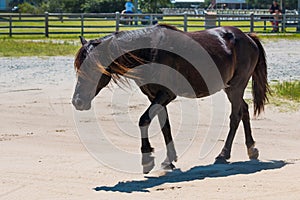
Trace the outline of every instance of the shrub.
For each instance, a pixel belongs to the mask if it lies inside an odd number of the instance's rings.
[[[42,13],[42,10],[40,8],[36,7],[33,5],[30,4],[26,2],[25,3],[19,4],[19,8],[21,13],[25,13],[36,14]]]

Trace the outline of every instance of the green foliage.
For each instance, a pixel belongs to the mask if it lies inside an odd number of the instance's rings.
[[[274,0],[246,0],[247,4],[247,5],[249,8],[262,9],[268,9],[271,5],[273,1]],[[298,0],[284,0],[283,3],[283,7],[285,7],[287,9],[294,10],[292,9],[297,9],[297,4]],[[277,0],[278,3],[280,3],[280,0]]]
[[[127,0],[26,0],[24,4],[26,4],[26,8],[23,8],[24,12],[34,13],[47,11],[50,12],[57,12],[78,13],[82,12],[103,13],[110,13],[124,10],[124,5]],[[142,12],[149,13],[149,12],[154,13],[160,12],[160,8],[169,7],[190,7],[190,3],[181,3],[171,4],[169,0],[138,0],[139,4],[139,8]],[[263,9],[267,9],[272,5],[272,0],[246,0],[247,3],[242,6],[245,8]],[[283,7],[290,10],[297,9],[298,5],[298,0],[283,0]],[[207,8],[212,0],[205,0],[205,2],[199,5],[203,8]],[[12,6],[24,1],[12,0],[10,4]],[[277,1],[280,2],[280,0]]]
[[[81,7],[84,12],[89,13],[113,13],[117,11],[121,12],[121,11],[125,9],[124,6],[126,1],[124,0],[117,0],[113,1],[105,0],[86,0],[82,7]]]
[[[83,12],[82,6],[85,2],[87,0],[65,0],[63,1],[64,3],[64,12],[73,13],[79,13]]]
[[[42,13],[42,10],[40,8],[30,4],[26,2],[19,5],[20,12],[21,11],[23,13],[38,14]]]
[[[139,0],[140,10],[141,8],[142,12],[155,13],[159,12],[159,8],[169,7],[171,6],[170,4],[170,0]]]
[[[55,0],[49,0],[47,1],[42,3],[41,6],[44,11],[51,12],[64,12],[65,7],[64,2],[65,1]]]
[[[39,0],[30,0],[32,1],[27,1],[23,4],[28,4],[29,6],[38,8],[39,10],[39,12],[46,12],[44,11],[51,12],[58,12],[77,13],[81,13],[82,11],[82,6],[85,2],[87,0],[49,0],[45,1]]]

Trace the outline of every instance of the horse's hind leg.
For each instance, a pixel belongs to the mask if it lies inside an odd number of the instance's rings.
[[[243,96],[243,92],[239,90],[234,90],[230,87],[225,89],[225,91],[231,104],[230,126],[230,129],[224,146],[220,154],[216,157],[216,162],[214,163],[227,163],[227,161],[230,157],[233,140],[235,136],[238,126],[242,118],[243,113],[242,112],[241,106],[243,101],[242,96]]]
[[[248,108],[248,104],[243,100],[242,106],[243,114],[242,119],[244,128],[245,136],[245,142],[247,147],[248,153],[249,158],[252,159],[257,159],[259,155],[259,154],[258,150],[254,147],[255,145],[255,144],[254,140],[252,136],[251,129],[249,113]]]
[[[164,138],[167,150],[167,156],[163,163],[162,164],[162,168],[165,169],[174,169],[175,167],[172,163],[174,160],[176,163],[177,159],[177,156],[176,151],[174,145],[173,139],[172,138],[171,131],[168,114],[166,106],[164,106],[164,110],[161,111],[158,115],[158,117],[161,128]]]

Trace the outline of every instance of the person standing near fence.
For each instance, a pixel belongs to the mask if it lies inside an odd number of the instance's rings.
[[[127,14],[131,14],[134,13],[134,8],[135,8],[131,0],[127,0],[127,2],[125,4],[125,9],[126,10],[122,11],[122,15],[123,13]],[[124,18],[130,19],[130,21],[126,22],[126,24],[131,25],[132,25],[132,18],[130,17],[127,18],[127,17]]]
[[[269,10],[271,14],[272,14],[274,19],[271,21],[273,28],[272,32],[278,32],[279,30],[279,15],[281,15],[281,10],[279,4],[278,5],[277,1],[273,1],[273,2]]]
[[[134,7],[134,6],[131,0],[127,0],[127,2],[125,4],[125,13],[133,13]]]

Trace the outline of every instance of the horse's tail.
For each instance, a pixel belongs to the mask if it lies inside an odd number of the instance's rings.
[[[264,49],[258,37],[253,33],[248,34],[258,47],[259,51],[259,57],[256,66],[252,75],[252,90],[254,106],[254,115],[258,115],[264,110],[264,106],[265,104],[268,100],[267,94],[270,93],[270,90],[267,79],[267,70],[266,57]]]

